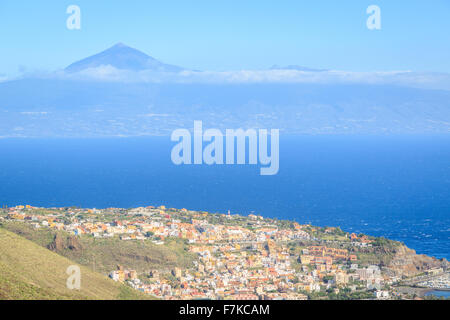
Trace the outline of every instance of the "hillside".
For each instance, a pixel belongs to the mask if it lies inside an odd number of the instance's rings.
[[[448,133],[450,92],[388,86],[295,84],[248,84],[244,85],[222,84],[178,84],[124,83],[38,79],[24,79],[0,84],[0,114],[0,136],[9,137],[87,137],[159,135],[168,135],[176,128],[192,128],[194,120],[202,120],[205,127],[222,129],[233,128],[278,128],[286,133],[305,134],[410,133]]]
[[[34,243],[4,229],[0,227],[0,300],[20,299],[27,300],[67,300],[89,300],[142,299],[147,297],[132,289],[108,279],[104,276],[85,267],[81,267],[81,287],[80,291],[67,289],[66,284],[68,276],[66,272],[67,268],[75,263]]]
[[[136,270],[139,272],[148,272],[153,269],[166,269],[170,270],[176,267],[185,268],[192,266],[192,262],[195,257],[187,251],[186,246],[180,241],[173,241],[163,246],[158,246],[150,241],[138,242],[133,242],[121,241],[117,238],[97,239],[86,237],[81,238],[71,236],[67,233],[62,231],[58,232],[43,228],[38,230],[34,229],[29,225],[21,223],[7,222],[9,223],[2,223],[2,227],[60,255],[65,257],[74,262],[88,267],[98,272],[106,274],[115,269],[119,265]]]

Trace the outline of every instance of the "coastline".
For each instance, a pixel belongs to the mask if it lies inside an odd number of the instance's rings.
[[[93,209],[72,207],[50,208],[38,208],[27,205],[0,209],[0,222],[3,228],[34,241],[52,251],[109,275],[114,281],[126,283],[133,288],[163,299],[195,299],[200,298],[221,299],[230,291],[236,299],[273,299],[280,298],[290,300],[318,299],[323,296],[332,299],[378,299],[424,296],[433,289],[412,287],[418,282],[430,281],[447,272],[449,268],[448,262],[423,255],[417,255],[415,251],[396,241],[363,234],[349,233],[337,227],[320,227],[307,224],[302,225],[292,220],[278,220],[252,214],[248,216],[213,213],[161,207],[153,207]],[[173,257],[151,262],[160,254]],[[191,283],[199,288],[192,291],[185,283]],[[251,289],[247,288],[249,279],[255,284]]]

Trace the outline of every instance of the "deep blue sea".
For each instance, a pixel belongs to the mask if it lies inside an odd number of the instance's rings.
[[[28,204],[38,206],[126,207],[153,205],[203,210],[214,212],[248,214],[253,213],[323,226],[341,226],[345,231],[362,232],[377,236],[383,236],[404,242],[418,252],[442,258],[450,259],[450,136],[313,136],[280,137],[280,173],[275,176],[259,176],[259,166],[175,166],[169,158],[173,144],[168,137],[92,139],[0,139],[0,205]]]

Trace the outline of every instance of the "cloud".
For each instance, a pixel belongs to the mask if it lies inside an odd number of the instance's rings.
[[[47,78],[54,78],[74,80],[100,81],[104,82],[145,83],[200,83],[223,84],[270,83],[300,83],[323,84],[362,84],[385,85],[395,85],[429,89],[450,90],[450,74],[443,73],[401,71],[375,72],[354,72],[334,70],[314,71],[306,71],[289,69],[247,70],[217,72],[211,71],[182,71],[177,73],[171,72],[141,71],[121,70],[109,65],[104,65],[99,67],[86,69],[75,73],[68,73],[61,71],[50,73],[38,73],[28,74],[28,76]]]
[[[8,79],[10,78],[3,74],[0,74],[0,83],[3,82],[10,80]]]
[[[381,72],[355,72],[337,71],[309,72],[293,70],[263,70],[259,71],[249,70],[241,70],[243,71],[225,72],[205,72],[201,73],[185,72],[180,77],[186,81],[190,80],[198,81],[236,83],[304,83],[327,84],[372,84],[381,85],[385,84],[407,86],[422,88],[450,90],[450,74],[428,73],[418,73],[407,71]]]
[[[147,117],[169,117],[173,115],[169,114],[162,114],[148,113],[150,114],[145,114],[142,116]]]
[[[29,111],[31,112],[19,112],[23,115],[48,115],[49,113],[50,112],[42,111],[31,111],[33,112]]]

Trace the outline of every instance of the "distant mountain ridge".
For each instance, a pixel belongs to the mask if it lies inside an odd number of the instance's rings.
[[[112,47],[99,53],[76,62],[68,66],[65,71],[70,73],[84,71],[82,70],[104,66],[111,66],[118,69],[137,71],[149,70],[163,72],[179,72],[185,69],[174,65],[172,65],[163,63],[148,55],[136,49],[129,47],[122,43],[118,43]]]

